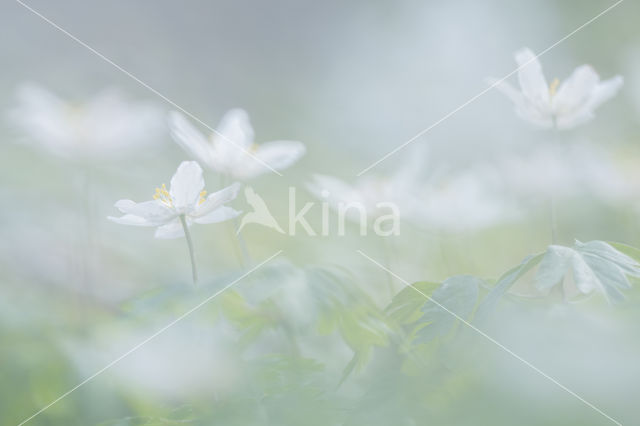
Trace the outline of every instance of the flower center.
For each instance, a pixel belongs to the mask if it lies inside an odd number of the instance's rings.
[[[558,87],[560,82],[558,78],[555,78],[551,83],[549,87],[549,91],[550,97],[552,97],[556,95]]]
[[[161,184],[163,185],[159,188],[156,188],[155,193],[153,196],[153,199],[159,201],[168,207],[173,207],[173,203],[172,198],[169,192],[168,192],[165,184]]]
[[[207,191],[205,190],[203,190],[199,195],[198,205],[200,205],[205,202]]]

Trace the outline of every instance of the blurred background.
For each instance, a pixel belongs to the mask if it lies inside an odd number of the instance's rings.
[[[626,1],[540,57],[548,79],[568,77],[575,67],[588,62],[605,79],[622,74],[626,84],[585,126],[559,133],[536,129],[517,117],[509,100],[493,89],[364,175],[391,177],[419,158],[421,213],[403,219],[398,237],[360,236],[354,223],[343,236],[283,235],[263,227],[249,226],[242,232],[254,265],[283,250],[277,258],[28,422],[40,425],[272,424],[285,425],[559,424],[602,425],[615,423],[481,336],[461,325],[431,341],[416,343],[390,303],[406,282],[438,282],[465,273],[483,279],[479,292],[485,295],[503,273],[551,244],[549,199],[556,204],[559,245],[596,239],[640,246],[639,213],[640,36],[637,3]],[[18,424],[249,269],[242,262],[232,223],[194,226],[192,233],[201,280],[197,288],[192,285],[185,239],[156,240],[151,229],[121,226],[105,219],[118,213],[112,204],[119,199],[148,200],[189,156],[172,140],[165,116],[174,107],[18,3],[10,1],[0,5],[2,69],[0,73],[0,165],[2,205],[0,227],[0,424]],[[614,2],[384,1],[65,1],[30,0],[28,5],[213,128],[230,108],[241,107],[249,111],[258,143],[282,139],[303,141],[308,153],[280,177],[268,172],[250,182],[282,225],[289,219],[288,187],[297,188],[297,203],[316,202],[306,218],[317,228],[322,220],[319,202],[307,186],[316,172],[357,184],[356,174],[487,87],[487,77],[502,77],[516,68],[512,53],[525,46],[539,53],[602,11]],[[635,282],[624,303],[612,305],[599,293],[577,303],[563,303],[551,297],[524,298],[517,292],[501,301],[481,329],[620,423],[633,424],[639,417],[640,292]],[[16,120],[23,87],[39,87],[79,109],[106,91],[118,91],[121,110],[96,108],[85,129],[86,149],[68,150],[55,124],[73,117],[35,113],[51,132],[38,139]],[[391,277],[355,250],[361,250],[403,278]],[[213,171],[204,171],[210,193],[222,182]],[[241,195],[232,206],[250,211]],[[92,151],[94,141],[106,149]]]

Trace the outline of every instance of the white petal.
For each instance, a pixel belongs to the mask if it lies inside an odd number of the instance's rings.
[[[194,206],[197,202],[200,194],[204,188],[204,180],[202,174],[202,169],[196,161],[184,161],[179,166],[176,172],[172,177],[169,191],[173,202],[176,208],[180,210],[190,206]]]
[[[242,212],[227,206],[222,206],[215,209],[204,215],[193,219],[195,223],[202,224],[206,224],[222,222],[236,217],[242,213]]]
[[[176,217],[176,212],[166,206],[162,203],[154,200],[140,203],[136,203],[130,200],[120,200],[115,203],[115,207],[128,216],[137,216],[153,226],[164,224]]]
[[[338,203],[342,202],[347,203],[365,203],[364,197],[352,186],[335,177],[323,175],[313,175],[313,182],[307,185],[308,189],[317,197],[322,200],[327,200],[333,208],[337,207]]]
[[[523,95],[509,83],[504,80],[500,80],[493,78],[486,80],[489,85],[494,87],[510,99],[517,105],[521,105],[523,101]]]
[[[212,211],[233,200],[236,198],[241,185],[240,183],[235,183],[223,189],[209,195],[204,202],[196,207],[195,211],[190,215],[193,217],[200,217],[206,215]]]
[[[564,114],[558,114],[557,119],[557,127],[560,129],[569,129],[589,121],[595,117],[594,112],[596,108],[606,101],[614,96],[623,84],[622,76],[618,76],[597,84],[590,92],[587,99],[583,100],[581,104],[571,111]]]
[[[243,161],[242,168],[234,171],[235,176],[240,179],[250,179],[270,171],[269,167],[275,170],[282,170],[287,168],[293,164],[306,153],[306,147],[301,142],[293,141],[272,141],[260,145],[253,153],[253,158],[247,155],[245,161]]]
[[[102,91],[95,96],[86,104],[78,127],[91,142],[91,153],[95,155],[106,155],[119,154],[129,149],[139,146],[158,143],[159,137],[163,135],[164,129],[163,114],[160,108],[146,102],[135,102],[128,99],[119,90],[111,88]]]
[[[622,76],[616,76],[610,79],[600,82],[594,89],[591,94],[591,96],[587,103],[589,108],[594,109],[598,107],[603,103],[615,96],[624,83],[624,80]]]
[[[528,98],[537,105],[549,102],[549,87],[542,71],[542,67],[536,55],[529,48],[523,48],[515,54],[515,59],[519,66],[518,77],[522,92]]]
[[[75,154],[77,149],[75,135],[69,119],[68,106],[63,100],[42,87],[32,84],[22,84],[17,91],[18,103],[17,107],[9,111],[9,119],[32,141],[38,142],[44,148],[57,155],[66,156]]]
[[[107,216],[107,219],[119,224],[127,225],[140,226],[157,226],[157,223],[153,223],[142,217],[130,214],[126,214],[120,217]]]
[[[554,112],[558,115],[574,113],[575,109],[583,105],[591,95],[593,91],[598,84],[600,79],[598,75],[590,65],[584,65],[575,69],[571,76],[567,80],[562,83],[553,99]]]
[[[241,109],[234,109],[227,112],[223,117],[217,129],[217,132],[211,135],[213,150],[212,154],[213,168],[220,173],[230,175],[235,178],[237,178],[235,171],[242,168],[246,164],[248,160],[257,161],[252,158],[251,147],[253,143],[254,134],[247,112]]]
[[[225,114],[221,120],[217,128],[217,133],[212,135],[212,139],[217,143],[231,144],[246,149],[252,145],[254,137],[254,132],[249,120],[248,113],[242,109],[232,109]]]
[[[553,127],[553,118],[551,113],[547,109],[541,111],[532,105],[527,102],[524,108],[516,108],[516,111],[519,116],[533,124],[534,124],[543,128],[549,128]]]
[[[175,220],[162,226],[158,227],[154,235],[157,239],[172,239],[179,238],[184,236],[184,230],[181,222],[179,219],[175,219]],[[189,220],[187,220],[187,227],[191,224]]]
[[[583,107],[569,114],[558,115],[556,118],[556,125],[558,129],[564,130],[574,128],[591,120],[595,117],[593,111],[587,108]]]
[[[553,122],[550,108],[544,104],[538,105],[532,102],[529,98],[524,96],[521,92],[517,91],[513,86],[505,81],[501,81],[493,79],[488,81],[489,83],[512,100],[516,108],[516,113],[522,118],[540,127],[549,128],[553,126]]]
[[[213,147],[207,138],[186,119],[183,115],[176,111],[172,111],[169,115],[169,125],[172,137],[191,157],[209,167],[212,167],[212,155]]]

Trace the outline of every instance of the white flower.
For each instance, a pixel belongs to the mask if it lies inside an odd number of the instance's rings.
[[[619,75],[603,82],[591,66],[583,65],[575,69],[571,76],[561,84],[557,78],[548,84],[539,61],[531,50],[523,48],[514,55],[519,66],[518,77],[520,87],[519,91],[506,81],[490,80],[492,84],[514,102],[518,115],[529,122],[545,128],[569,129],[591,120],[594,116],[594,111],[603,103],[614,96],[623,84],[623,78]]]
[[[334,177],[319,175],[314,175],[314,180],[308,187],[315,196],[326,200],[334,210],[339,210],[340,206],[351,203],[362,207],[370,218],[376,218],[383,214],[388,214],[388,210],[383,203],[389,203],[396,206],[402,219],[421,227],[455,231],[483,228],[516,215],[515,209],[495,191],[491,191],[491,186],[496,184],[493,174],[487,167],[470,169],[464,172],[446,173],[440,169],[432,169],[428,176],[423,176],[427,164],[425,151],[416,150],[401,170],[387,178],[367,175],[360,178],[352,185]],[[357,211],[346,211],[348,219],[358,220]]]
[[[447,175],[440,178],[435,177],[425,184],[420,194],[420,200],[414,201],[414,207],[410,212],[409,220],[421,226],[455,232],[482,229],[496,224],[503,220],[512,219],[517,216],[517,212],[513,205],[496,191],[497,184],[491,170],[485,167],[476,167],[465,171]]]
[[[130,200],[120,200],[115,205],[124,215],[120,217],[108,217],[113,221],[121,224],[139,226],[158,227],[155,234],[155,238],[177,238],[185,235],[181,221],[183,217],[188,227],[194,223],[203,224],[222,222],[236,217],[240,212],[223,205],[236,198],[240,185],[236,183],[232,185],[205,197],[204,184],[201,167],[194,161],[184,161],[180,165],[171,180],[169,191],[164,184],[156,190],[153,200],[137,203]]]
[[[100,159],[109,156],[120,154],[132,148],[156,142],[162,134],[163,124],[161,110],[149,104],[129,102],[115,89],[103,91],[82,105],[66,101],[45,89],[28,83],[18,89],[18,105],[9,111],[8,118],[27,138],[29,142],[34,143],[55,155],[67,158],[79,157],[84,158],[91,157]]]
[[[270,171],[270,168],[274,170],[281,170],[291,166],[307,151],[302,143],[294,141],[275,141],[257,145],[253,143],[254,133],[247,113],[241,109],[234,109],[227,112],[222,119],[216,131],[208,139],[181,114],[175,111],[171,112],[169,118],[169,123],[172,135],[175,141],[197,161],[216,172],[226,175],[234,179],[246,180]]]
[[[368,175],[359,179],[352,185],[345,182],[335,177],[325,175],[315,174],[312,182],[307,185],[308,189],[318,198],[326,200],[332,209],[340,211],[341,205],[345,208],[346,217],[355,221],[360,220],[357,212],[352,209],[346,210],[347,205],[356,206],[364,211],[369,218],[375,218],[384,213],[388,213],[388,209],[383,209],[381,203],[392,203],[397,206],[404,203],[403,195],[405,188],[397,184],[397,179],[391,178],[390,179]]]
[[[542,143],[521,154],[508,154],[500,156],[497,160],[498,171],[504,182],[506,190],[526,199],[535,201],[546,200],[550,197],[556,199],[569,198],[581,195],[589,195],[608,202],[619,202],[634,198],[638,192],[634,187],[634,180],[626,176],[620,165],[607,151],[587,144],[559,144]]]

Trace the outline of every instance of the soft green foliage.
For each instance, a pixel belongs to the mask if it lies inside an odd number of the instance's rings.
[[[571,279],[582,293],[587,293],[593,290],[597,290],[605,294],[610,301],[619,302],[625,298],[622,292],[631,288],[627,275],[640,276],[640,264],[603,241],[594,241],[583,243],[576,241],[574,247],[550,246],[544,256],[534,279],[534,285],[541,290],[547,290],[565,280]]]
[[[438,282],[423,281],[404,286],[384,308],[375,303],[351,274],[341,268],[309,267],[302,269],[290,264],[266,266],[247,288],[226,290],[209,310],[212,328],[227,322],[237,334],[235,345],[238,355],[246,359],[247,367],[237,388],[215,400],[208,409],[197,403],[173,409],[139,408],[141,415],[106,421],[103,425],[155,425],[191,422],[223,421],[227,424],[260,424],[266,421],[282,424],[360,424],[374,421],[412,424],[424,417],[439,418],[445,414],[451,401],[461,398],[474,386],[476,378],[470,370],[471,355],[479,350],[468,323],[483,327],[495,314],[497,304],[515,284],[527,277],[538,289],[570,278],[579,289],[595,284],[608,298],[630,287],[627,275],[638,276],[637,249],[615,243],[593,241],[568,247],[552,245],[545,252],[525,258],[522,263],[503,274],[493,285],[472,275],[457,275]],[[197,300],[191,292],[171,287],[148,292],[122,305],[129,314],[140,319],[157,309],[183,310]],[[315,333],[322,342],[338,338],[353,354],[338,367],[331,359],[332,346],[326,346],[327,351],[308,352],[309,337]],[[294,312],[281,295],[295,282],[297,296],[307,301],[305,312]],[[225,279],[202,284],[199,294],[216,292]],[[356,383],[368,389],[364,398],[353,399],[350,390]],[[57,411],[52,410],[45,418],[55,418]]]
[[[213,426],[375,426],[578,425],[637,424],[640,414],[637,402],[640,307],[639,157],[640,2],[624,1],[566,37],[609,5],[604,2],[462,2],[166,1],[52,2],[30,0],[26,3],[122,68],[116,68],[14,1],[0,5],[5,63],[0,80],[3,96],[0,117],[0,425],[16,425],[44,407],[26,426]],[[238,179],[242,187],[225,205],[243,213],[232,221],[194,224],[190,240],[154,239],[155,225],[123,226],[106,219],[118,214],[116,199],[151,200],[153,196],[189,224],[208,197]],[[182,161],[198,161],[207,189],[179,209],[171,193],[171,177]],[[400,206],[399,234],[382,236],[373,232],[382,200]],[[337,202],[354,199],[365,204],[368,235],[363,235],[352,208],[340,232]],[[544,70],[516,70],[498,87],[489,89],[484,78],[504,76],[535,53]],[[226,136],[277,167],[278,173],[259,167],[223,141]],[[300,222],[290,236],[290,219],[308,203],[314,203],[303,217],[316,232],[309,236]],[[150,225],[157,212],[153,208],[121,222]],[[96,96],[111,85],[122,91],[124,103]],[[259,210],[261,198],[273,221],[244,221]],[[144,105],[157,112],[157,122],[139,111]],[[190,254],[198,274],[197,284],[191,279]],[[32,91],[17,90],[32,80]]]
[[[403,325],[413,327],[409,332],[414,344],[427,343],[434,339],[443,338],[454,331],[456,325],[460,320],[469,321],[478,302],[479,289],[484,283],[478,278],[469,275],[452,277],[441,283],[419,282],[406,287],[396,295],[387,310],[391,318]]]

